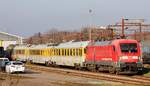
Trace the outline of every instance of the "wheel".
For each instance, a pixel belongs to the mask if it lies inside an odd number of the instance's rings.
[[[80,65],[81,64],[75,64],[75,69],[77,70],[81,70],[82,69]]]
[[[115,68],[113,67],[109,67],[109,73],[113,74],[114,72],[115,74]]]
[[[47,62],[45,62],[45,64],[48,68],[50,65],[50,64],[47,60]]]
[[[33,62],[34,61],[30,60],[30,64],[33,64]]]
[[[120,73],[117,69],[116,74],[117,75],[121,74]]]
[[[90,64],[87,66],[88,70],[89,70],[93,72],[97,72],[96,67],[97,66],[93,64]]]

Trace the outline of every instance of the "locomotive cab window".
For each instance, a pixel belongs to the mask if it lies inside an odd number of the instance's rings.
[[[135,43],[122,43],[120,44],[121,52],[126,53],[136,53],[137,51],[137,44]]]

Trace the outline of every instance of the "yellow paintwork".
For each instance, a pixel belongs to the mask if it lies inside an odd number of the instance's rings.
[[[16,53],[13,53],[16,55],[14,55],[17,59],[18,55],[23,55],[27,57],[30,57],[30,55],[45,57],[56,56],[74,56],[81,57],[85,56],[85,54],[84,49],[86,48],[52,48],[40,49],[30,49],[27,48],[23,49],[18,49],[14,50]],[[36,55],[35,55],[35,51],[40,52],[40,54]],[[21,52],[25,52],[24,53],[20,53],[22,54],[18,53],[17,52],[20,50]],[[33,55],[33,50],[34,50],[34,54]]]
[[[3,41],[1,39],[0,41],[0,47],[4,46],[3,45]]]

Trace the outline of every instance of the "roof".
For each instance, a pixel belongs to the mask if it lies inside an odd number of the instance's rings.
[[[12,41],[20,39],[24,38],[16,35],[15,35],[4,32],[0,31],[0,40],[8,41]]]
[[[82,47],[83,48],[89,45],[90,41],[83,41],[79,42],[70,42],[62,43],[55,47],[58,48],[77,48]]]
[[[93,43],[90,44],[96,46],[101,46],[110,45],[112,41],[97,41]]]

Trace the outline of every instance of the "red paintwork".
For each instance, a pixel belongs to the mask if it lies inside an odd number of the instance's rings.
[[[103,46],[97,46],[91,45],[87,47],[86,61],[93,61],[97,62],[101,61],[108,62],[117,62],[119,61],[119,57],[122,56],[128,56],[129,58],[124,60],[120,60],[120,62],[136,62],[140,61],[137,59],[133,59],[130,57],[135,56],[141,56],[141,52],[139,43],[135,40],[123,39],[115,39],[117,40],[113,40],[111,43],[111,44]],[[119,43],[120,44],[121,43],[137,43],[137,48],[138,52],[136,53],[122,53],[120,47]],[[117,51],[114,51],[113,47],[115,47],[115,50]]]

